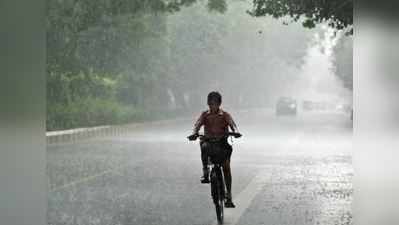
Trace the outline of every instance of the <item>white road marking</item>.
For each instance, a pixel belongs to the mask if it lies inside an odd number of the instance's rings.
[[[245,211],[250,205],[250,204],[255,197],[262,189],[266,182],[271,182],[272,178],[270,172],[265,170],[261,170],[251,181],[244,190],[240,192],[236,198],[233,197],[236,207],[232,209],[228,208],[224,210],[224,223],[222,224],[229,225],[235,225],[239,219]],[[287,140],[288,141],[284,144],[280,154],[286,154],[293,151],[291,150],[296,147],[304,136],[304,131],[297,131],[294,136]],[[219,223],[216,220],[215,225]]]
[[[266,171],[262,171],[255,176],[243,191],[241,191],[239,195],[233,199],[235,203],[236,207],[232,209],[228,208],[225,208],[224,213],[224,223],[222,224],[229,225],[235,225],[238,221],[241,216],[250,205],[250,204],[259,191],[260,192],[265,183],[271,180],[271,176]],[[217,221],[213,224],[218,224]]]

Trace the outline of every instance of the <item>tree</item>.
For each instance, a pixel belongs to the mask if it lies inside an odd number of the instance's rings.
[[[334,56],[333,62],[334,68],[333,68],[336,75],[342,80],[344,87],[349,88],[347,89],[353,90],[353,38],[351,37],[344,36],[342,37],[341,37],[337,44],[334,48],[333,50]]]
[[[304,19],[302,22],[303,26],[309,28],[314,28],[317,24],[327,22],[332,27],[341,30],[349,27],[349,33],[353,33],[353,0],[300,0],[302,1],[294,0],[253,0],[253,9],[247,12],[251,15],[257,17],[268,15],[270,15],[276,18],[282,18],[289,17],[295,22],[299,20],[303,17]]]
[[[146,110],[161,111],[171,105],[183,106],[196,105],[205,91],[216,88],[235,98],[236,94],[227,87],[234,87],[241,90],[240,96],[249,95],[259,95],[258,90],[265,96],[270,94],[274,81],[279,82],[286,76],[294,79],[295,69],[300,64],[307,46],[307,41],[312,32],[301,32],[302,27],[298,25],[286,27],[280,25],[280,20],[263,20],[251,18],[244,10],[251,7],[251,2],[218,0],[55,0],[47,2],[47,83],[49,116],[67,117],[75,124],[74,118],[79,116],[82,110],[75,112],[82,105],[94,102],[90,107],[95,107],[98,102],[104,109],[128,107],[150,114]],[[336,3],[345,1],[333,0],[331,4],[327,1],[287,1],[255,0],[253,4],[254,10],[249,13],[255,16],[271,14],[276,18],[285,19],[287,15],[297,20],[301,20],[305,26],[312,27],[317,23],[326,22],[338,29],[352,25],[352,20],[344,20],[347,4],[352,5],[352,0],[339,7]],[[251,79],[261,81],[251,87]],[[260,5],[266,4],[271,7],[269,11]],[[344,65],[337,61],[337,71],[342,71],[338,65]],[[101,90],[106,98],[100,96],[97,90]],[[231,74],[235,74],[235,79],[230,79]],[[213,80],[213,82],[201,82],[204,80]],[[243,91],[242,86],[249,88]],[[108,122],[114,120],[110,116]],[[88,107],[86,111],[94,110]]]

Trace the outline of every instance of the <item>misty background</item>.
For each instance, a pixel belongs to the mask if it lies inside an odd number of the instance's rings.
[[[47,3],[47,130],[46,134],[47,214],[47,224],[94,224],[98,225],[121,224],[215,224],[215,213],[208,185],[201,185],[199,181],[202,169],[198,144],[187,140],[196,117],[206,108],[206,96],[211,91],[219,91],[223,96],[223,107],[232,115],[243,135],[240,139],[229,141],[235,151],[231,158],[233,179],[232,195],[237,208],[226,210],[225,223],[231,225],[246,224],[353,224],[351,205],[353,201],[352,130],[352,90],[353,2],[346,0],[325,1],[259,0],[249,1],[231,0],[53,0]]]
[[[300,101],[305,100],[322,101],[337,104],[352,104],[352,57],[353,37],[344,27],[335,27],[326,20],[314,24],[303,15],[293,19],[283,13],[276,15],[261,12],[261,16],[254,16],[253,12],[258,12],[256,2],[235,0],[183,1],[77,1],[61,0],[47,3],[47,130],[59,130],[72,128],[125,123],[178,117],[191,114],[206,107],[205,96],[210,91],[219,90],[224,98],[224,107],[231,109],[273,107],[279,96],[291,96]]]

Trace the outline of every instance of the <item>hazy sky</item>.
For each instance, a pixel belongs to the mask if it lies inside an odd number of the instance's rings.
[[[251,4],[244,2],[229,2],[228,9],[223,15],[215,12],[208,12],[204,4],[197,4],[169,17],[168,22],[171,35],[178,35],[181,42],[177,42],[178,54],[185,52],[179,56],[186,67],[191,67],[189,71],[178,70],[177,73],[181,72],[184,79],[189,79],[186,73],[195,73],[206,81],[201,90],[201,96],[212,90],[219,90],[229,98],[234,98],[242,96],[250,96],[253,101],[268,104],[274,103],[275,99],[283,95],[292,96],[300,100],[304,99],[325,100],[337,102],[352,102],[352,92],[346,89],[332,71],[333,48],[342,34],[335,35],[332,29],[322,25],[318,26],[314,29],[303,28],[300,23],[290,23],[284,26],[283,22],[291,19],[277,20],[270,17],[255,18],[250,16],[245,11],[251,8]]]

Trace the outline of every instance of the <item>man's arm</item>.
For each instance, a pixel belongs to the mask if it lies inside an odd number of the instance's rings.
[[[226,113],[226,119],[230,128],[233,132],[235,132],[239,133],[238,128],[232,117],[229,113]]]
[[[201,114],[197,120],[194,126],[193,133],[194,134],[198,134],[199,131],[201,127],[204,123],[204,119],[205,113],[201,113]]]

